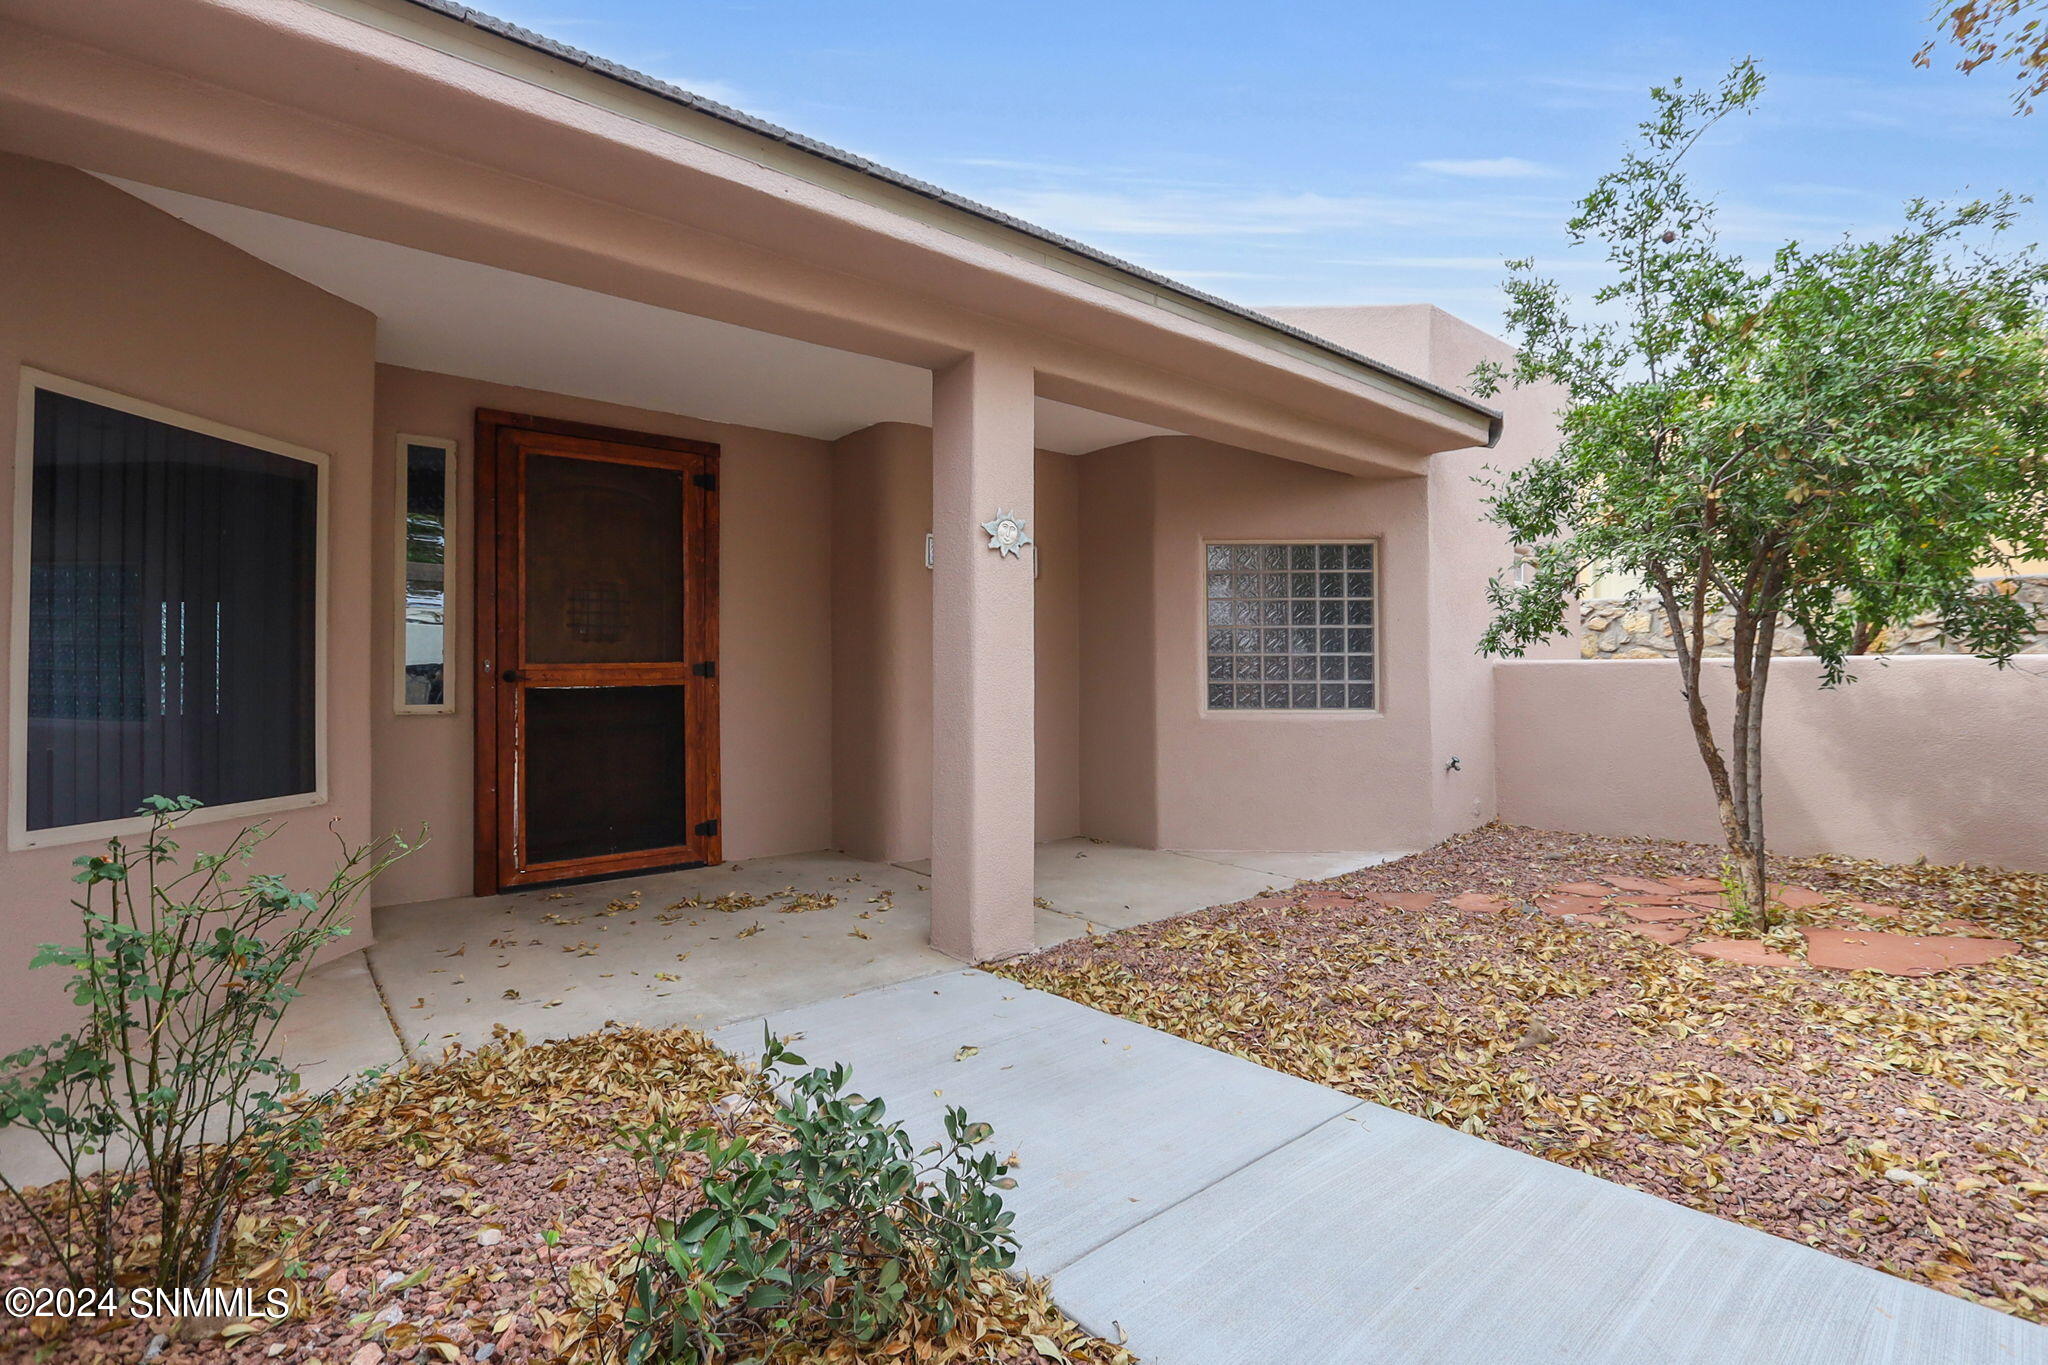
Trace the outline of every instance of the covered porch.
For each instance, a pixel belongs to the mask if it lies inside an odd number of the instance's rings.
[[[829,848],[891,880],[903,946],[971,962],[1009,956],[1081,927],[1033,850],[1079,837],[1135,848],[1407,849],[1480,817],[1492,793],[1432,737],[1447,718],[1483,728],[1484,695],[1432,681],[1433,557],[1440,452],[1483,453],[1501,419],[1438,381],[1470,365],[1427,312],[1377,318],[1350,343],[1397,355],[1416,375],[678,91],[424,4],[114,0],[121,23],[30,0],[0,19],[0,232],[17,261],[0,358],[22,367],[16,489],[49,476],[33,419],[46,387],[144,424],[264,445],[321,473],[301,595],[306,703],[276,717],[305,761],[255,801],[211,800],[185,832],[199,850],[252,818],[278,818],[265,869],[316,886],[333,866],[333,842],[425,828],[428,842],[380,880],[347,948],[441,930],[454,904],[488,904],[509,923],[609,900],[677,864],[747,865]],[[4,867],[24,939],[63,933],[71,867],[153,788],[125,777],[72,803],[101,822],[31,817],[19,751]],[[533,460],[655,468],[688,507],[683,532],[647,553],[601,517],[539,535],[534,511],[552,508]],[[535,621],[586,644],[635,639],[634,613],[694,602],[672,637],[583,659],[534,654]],[[443,478],[429,564],[417,558],[410,460],[424,449]],[[635,699],[631,724],[586,725],[570,714],[601,691]],[[165,600],[150,611],[209,618],[223,641],[239,628],[219,602]],[[820,919],[770,911],[748,951]],[[10,585],[18,617],[42,562],[25,556]],[[234,751],[236,716],[218,702],[204,720]],[[1232,877],[1279,875],[1291,865],[1210,862]],[[36,737],[17,672],[11,733]],[[495,896],[603,872],[617,881]],[[1143,917],[1232,898],[1226,885]],[[390,990],[400,1021],[430,988]],[[182,663],[206,695],[204,650]],[[27,991],[9,1030],[36,1022]]]
[[[876,987],[947,973],[959,964],[930,945],[932,897],[928,865],[877,863],[823,851],[496,896],[458,898],[379,910],[374,946],[315,969],[290,1017],[286,1049],[313,1089],[410,1057],[432,1058],[451,1044],[478,1045],[500,1025],[536,1039],[577,1035],[613,1021],[656,1027],[681,1025],[703,1031]],[[1040,946],[1143,924],[1371,865],[1396,854],[1140,850],[1082,838],[1038,845],[1033,933]]]

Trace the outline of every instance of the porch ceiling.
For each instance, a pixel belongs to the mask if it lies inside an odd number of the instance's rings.
[[[109,183],[250,254],[377,315],[377,359],[386,363],[826,439],[889,420],[929,425],[932,381],[925,369],[778,335],[133,181],[103,176]],[[1170,430],[1042,397],[1036,402],[1039,447],[1075,455]]]

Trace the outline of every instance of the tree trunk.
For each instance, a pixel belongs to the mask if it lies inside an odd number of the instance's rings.
[[[1765,571],[1760,591],[1763,604],[1754,638],[1750,669],[1750,696],[1745,732],[1736,738],[1748,755],[1749,784],[1745,826],[1751,866],[1743,879],[1746,899],[1753,891],[1761,927],[1770,928],[1766,842],[1763,799],[1763,734],[1766,697],[1778,624],[1777,595],[1784,570],[1775,560]]]
[[[1707,769],[1733,865],[1746,905],[1762,905],[1762,886],[1751,886],[1751,870],[1762,867],[1760,848],[1753,848],[1748,835],[1750,786],[1745,751],[1739,741],[1731,746],[1738,767],[1733,773],[1715,738],[1701,688],[1701,681],[1706,622],[1705,585],[1710,564],[1702,564],[1688,616],[1681,616],[1675,585],[1667,572],[1653,572],[1651,576],[1672,627],[1672,636],[1681,676],[1681,687],[1699,753]],[[1738,615],[1737,631],[1742,631],[1742,617]],[[1742,694],[1738,693],[1738,709],[1743,705]],[[1737,657],[1741,659],[1741,646],[1738,640]]]

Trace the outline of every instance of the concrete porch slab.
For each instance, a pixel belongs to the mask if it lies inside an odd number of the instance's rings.
[[[360,1076],[367,1070],[402,1063],[405,1056],[383,1005],[367,955],[358,951],[313,968],[302,983],[303,996],[287,1010],[280,1032],[283,1059],[299,1071],[304,1089],[318,1092]]]
[[[1176,850],[1176,854],[1296,880],[1322,880],[1393,860],[1415,850],[1400,852],[1267,852],[1240,850]]]
[[[769,1014],[765,1022],[778,1036],[797,1035],[796,1050],[814,1064],[851,1061],[857,1093],[879,1096],[922,1143],[943,1135],[943,1110],[956,1104],[994,1127],[993,1150],[1021,1149],[1017,1188],[1009,1197],[1032,1271],[1048,1274],[1358,1103],[1345,1095],[1246,1062],[1221,1091],[1213,1083],[1216,1052],[974,969]],[[718,1043],[746,1059],[758,1054],[764,1021],[751,1019],[713,1034]]]
[[[929,894],[924,879],[901,869],[822,852],[537,890],[378,909],[373,960],[398,1023],[416,1049],[435,1054],[449,1041],[481,1042],[499,1022],[537,1039],[570,1036],[599,1028],[608,1021],[705,1029],[800,1002],[956,969],[960,964],[929,947]],[[669,909],[688,898],[710,900],[722,896],[759,897],[766,903],[724,910],[702,906]],[[1041,914],[1041,941],[1054,942],[1084,931],[1063,918]],[[784,913],[790,891],[837,898],[830,907]]]
[[[1057,913],[1100,931],[1127,928],[1241,899],[1306,878],[1321,878],[1386,860],[1398,854],[1348,853],[1200,854],[1112,845],[1085,838],[1072,838],[1037,845],[1034,868],[1036,895]],[[896,864],[901,868],[929,877],[929,860]]]

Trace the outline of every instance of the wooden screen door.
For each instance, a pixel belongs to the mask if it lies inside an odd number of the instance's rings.
[[[511,886],[719,861],[716,445],[483,410],[477,414],[477,699],[476,884],[480,895]]]

